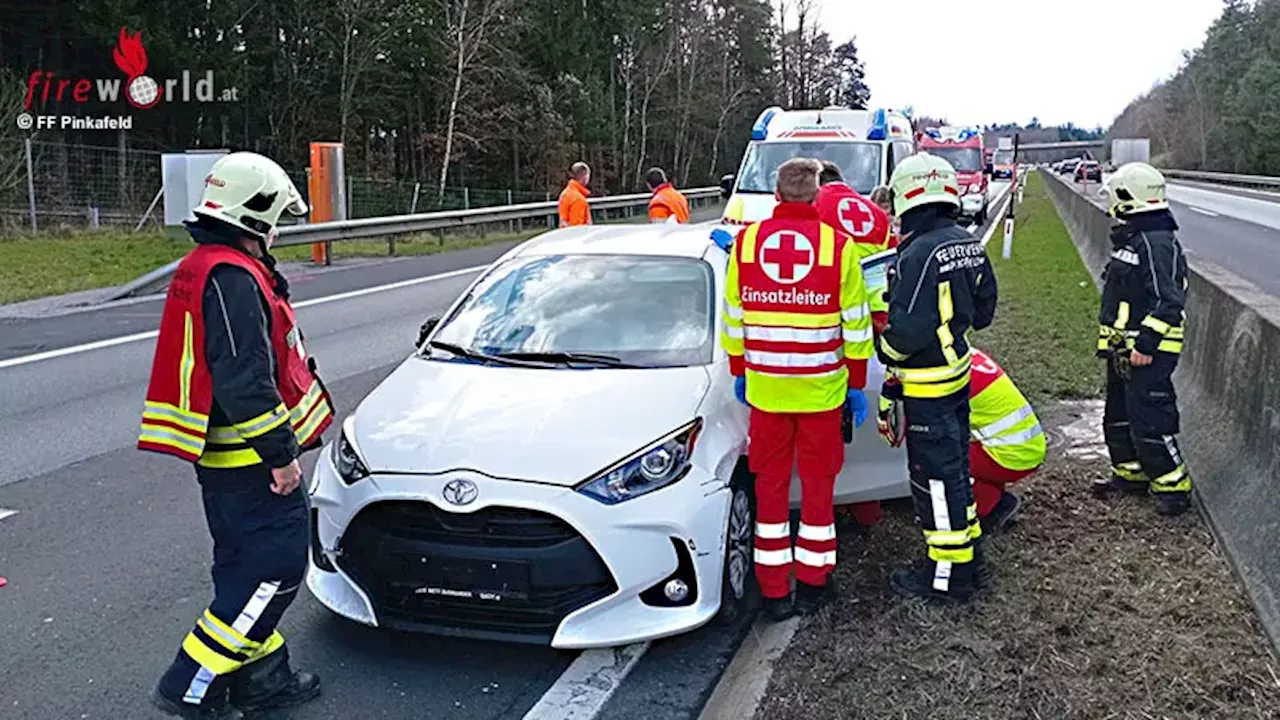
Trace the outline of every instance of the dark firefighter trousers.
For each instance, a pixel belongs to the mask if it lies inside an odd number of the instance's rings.
[[[196,468],[208,525],[214,544],[212,575],[215,599],[198,619],[159,685],[159,691],[168,698],[195,705],[215,704],[229,687],[235,671],[284,649],[284,639],[276,629],[283,613],[296,596],[306,571],[310,527],[309,506],[305,486],[284,497],[271,492],[272,472],[262,465],[233,469]]]
[[[1190,492],[1191,480],[1177,444],[1176,436],[1180,429],[1180,420],[1172,377],[1179,355],[1156,351],[1151,365],[1128,367],[1128,379],[1117,366],[1115,358],[1108,359],[1104,432],[1114,474],[1121,479],[1133,482],[1149,482],[1151,492]]]
[[[907,424],[906,443],[912,492],[916,513],[923,530],[933,571],[933,589],[938,592],[950,592],[953,584],[972,586],[977,582],[977,567],[982,561],[978,540],[982,535],[970,482],[969,461],[969,390],[967,386],[960,391],[944,398],[919,398],[907,397],[903,400]]]

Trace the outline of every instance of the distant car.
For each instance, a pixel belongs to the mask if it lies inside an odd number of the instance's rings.
[[[1068,175],[1073,175],[1081,161],[1078,159],[1069,159],[1064,161],[1060,173]]]
[[[1102,182],[1103,171],[1100,163],[1093,161],[1086,161],[1078,164],[1074,172],[1074,178],[1076,182]]]

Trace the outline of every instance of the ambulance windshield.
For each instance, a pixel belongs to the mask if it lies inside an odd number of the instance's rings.
[[[959,173],[973,173],[982,171],[981,152],[976,148],[934,147],[927,148],[927,152],[945,160]]]
[[[754,143],[748,149],[742,173],[737,187],[738,192],[774,194],[778,168],[788,160],[798,157],[806,157],[833,162],[841,168],[846,183],[862,194],[869,194],[880,182],[880,175],[883,164],[883,150],[881,144],[866,142],[772,142]]]

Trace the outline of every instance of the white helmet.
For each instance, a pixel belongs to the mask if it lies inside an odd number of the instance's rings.
[[[1122,166],[1115,171],[1106,182],[1106,189],[1109,200],[1109,213],[1116,217],[1132,214],[1168,209],[1165,178],[1159,170],[1146,163],[1132,162]]]
[[[281,214],[286,211],[295,216],[304,215],[309,209],[288,174],[274,161],[259,154],[248,152],[236,152],[223,157],[214,164],[206,178],[200,205],[192,210],[195,214],[224,222],[264,240],[273,236]]]
[[[924,152],[919,152],[905,159],[894,169],[890,183],[892,188],[895,215],[900,216],[910,210],[927,204],[942,203],[954,206],[960,206],[958,178],[954,168],[943,158]]]

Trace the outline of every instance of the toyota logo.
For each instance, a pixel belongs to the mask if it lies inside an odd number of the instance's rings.
[[[456,479],[447,483],[443,489],[443,498],[452,505],[463,506],[471,503],[478,497],[478,488],[473,482],[463,479]]]

